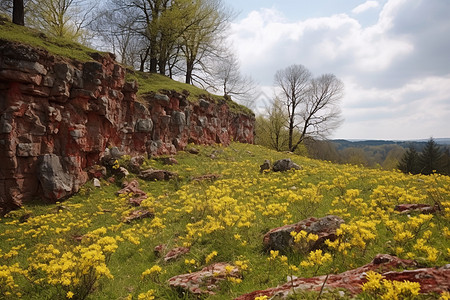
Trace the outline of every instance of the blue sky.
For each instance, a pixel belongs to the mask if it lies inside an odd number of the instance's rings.
[[[227,5],[239,14],[230,25],[229,39],[232,48],[239,58],[242,73],[252,77],[260,86],[263,93],[256,103],[256,110],[262,111],[267,99],[273,96],[273,78],[276,71],[292,64],[303,64],[316,76],[326,73],[333,73],[345,83],[345,94],[341,104],[344,120],[344,124],[330,137],[353,139],[406,139],[450,137],[450,0],[385,0],[381,1],[335,0],[286,0],[282,1],[256,0],[223,0]]]

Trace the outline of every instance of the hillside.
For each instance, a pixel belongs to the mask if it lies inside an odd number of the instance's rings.
[[[218,289],[202,287],[208,291],[201,299],[232,299],[244,294],[286,283],[286,276],[309,277],[342,272],[370,263],[377,254],[391,254],[403,259],[414,259],[422,267],[442,266],[450,262],[450,178],[446,176],[416,176],[346,165],[340,165],[277,152],[253,145],[233,143],[228,147],[216,146],[197,146],[199,154],[190,146],[173,157],[178,161],[159,158],[145,160],[140,167],[141,171],[150,168],[165,171],[163,178],[171,180],[147,181],[132,173],[122,180],[117,170],[122,166],[132,169],[130,157],[124,156],[108,169],[108,174],[100,180],[101,187],[95,187],[92,180],[82,188],[78,194],[55,204],[28,204],[0,220],[0,293],[4,299],[81,299],[86,294],[88,299],[198,299],[193,295],[180,288],[169,287],[169,279],[177,275],[198,271],[214,263],[226,263],[228,267],[214,276]],[[337,240],[321,247],[323,252],[305,250],[311,241],[318,240],[311,234],[297,237],[292,251],[268,251],[263,245],[263,236],[271,229],[313,217],[320,218],[330,214],[342,218],[345,222],[336,233]],[[301,166],[301,170],[282,172],[259,172],[259,165],[266,159],[273,161],[288,157]],[[393,280],[390,291],[386,282],[386,290],[367,287],[366,292],[356,299],[378,299],[379,295],[390,292],[400,296],[418,292],[417,286],[410,284],[397,291],[392,287],[401,285]],[[427,204],[439,210],[427,215],[413,210],[402,214],[394,208],[403,203]],[[139,191],[117,193],[122,187],[120,182],[137,179]],[[288,299],[317,299],[317,294],[298,290]],[[148,217],[126,222],[127,216],[148,210]],[[181,257],[167,261],[163,258],[172,248]],[[262,291],[244,299],[266,299]],[[322,299],[336,299],[338,291],[324,294]],[[430,294],[416,299],[439,299],[438,294]],[[405,261],[394,270],[402,271],[412,261]],[[341,293],[340,300],[353,298],[348,292]],[[131,205],[139,199],[140,206]],[[357,280],[365,280],[359,274]]]

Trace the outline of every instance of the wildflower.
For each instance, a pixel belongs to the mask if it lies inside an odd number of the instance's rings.
[[[69,291],[68,291],[66,295],[66,298],[70,298],[69,299],[73,298],[74,294],[73,292]]]
[[[218,255],[218,252],[217,251],[213,251],[206,257],[205,262],[208,263],[214,258],[214,257]]]

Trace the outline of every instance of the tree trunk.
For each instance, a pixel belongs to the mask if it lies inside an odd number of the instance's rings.
[[[185,83],[187,84],[191,84],[192,80],[192,74],[193,68],[193,64],[189,63],[188,62],[186,68],[186,72]]]
[[[13,23],[15,24],[24,26],[24,4],[23,0],[14,0],[13,3]]]

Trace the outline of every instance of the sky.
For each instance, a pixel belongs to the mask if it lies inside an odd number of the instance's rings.
[[[450,137],[450,0],[380,0],[376,1],[352,0],[224,0],[225,4],[236,12],[237,16],[230,25],[229,41],[233,52],[238,56],[242,74],[253,78],[262,89],[257,98],[255,112],[262,112],[274,95],[274,76],[277,71],[294,64],[304,65],[316,76],[328,73],[336,75],[345,84],[345,94],[341,101],[343,123],[329,138],[404,140]]]

